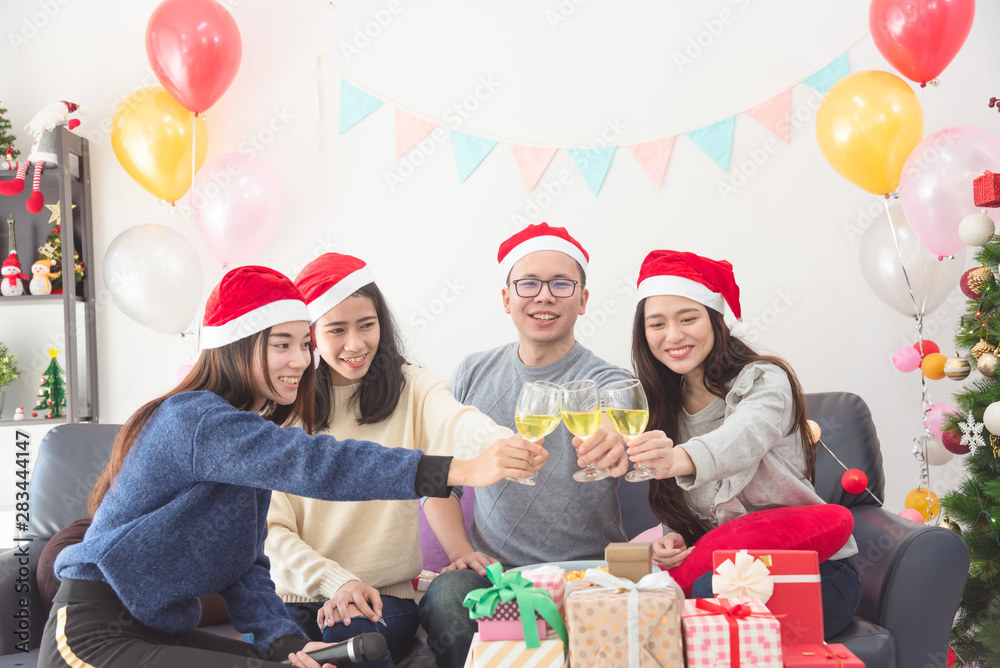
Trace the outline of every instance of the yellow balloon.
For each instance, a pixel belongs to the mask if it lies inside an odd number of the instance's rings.
[[[816,137],[824,157],[842,176],[854,184],[874,194],[884,195],[897,189],[905,160],[923,137],[923,115],[919,100],[909,85],[892,73],[875,70],[855,72],[841,79],[828,90],[816,113]]]
[[[190,188],[192,181],[192,133],[196,127],[197,170],[204,163],[207,153],[208,136],[205,121],[180,105],[174,98],[161,87],[155,86],[135,90],[116,109],[112,122],[111,136],[113,149],[119,161],[132,178],[159,199],[173,202],[181,198]]]
[[[941,507],[939,497],[932,491],[925,487],[921,486],[907,493],[904,504],[905,508],[916,510],[923,516],[925,521],[935,522],[939,516]]]

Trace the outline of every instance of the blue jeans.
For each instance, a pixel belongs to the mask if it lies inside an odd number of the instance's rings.
[[[464,666],[477,625],[469,616],[469,610],[461,605],[465,597],[470,591],[491,586],[488,579],[469,569],[458,569],[438,575],[430,584],[419,604],[420,618],[428,637],[427,643],[435,657],[439,668],[460,668]]]
[[[401,661],[409,651],[419,625],[418,607],[412,600],[382,595],[382,621],[376,624],[364,617],[352,617],[350,625],[337,622],[321,631],[316,622],[318,610],[322,607],[322,603],[285,603],[286,610],[311,640],[330,643],[344,641],[363,633],[376,632],[384,636],[388,646],[388,652],[383,660],[361,663],[351,665],[370,668],[394,668],[394,661]]]
[[[839,560],[828,560],[820,564],[821,589],[825,639],[829,641],[842,631],[854,617],[860,602],[861,588],[859,575],[846,559]],[[708,572],[698,578],[692,586],[692,598],[712,598],[712,572]]]

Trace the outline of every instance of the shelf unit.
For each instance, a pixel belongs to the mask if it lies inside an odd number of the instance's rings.
[[[67,422],[99,422],[99,404],[96,338],[96,316],[91,185],[88,141],[60,126],[57,138],[58,166],[43,170],[40,186],[48,204],[58,200],[60,204],[63,295],[34,295],[26,294],[19,297],[0,297],[0,309],[12,309],[18,307],[49,308],[61,303],[63,314],[63,347],[60,358],[66,377],[66,418],[29,418],[22,421],[3,420],[0,425],[7,426],[26,424],[57,424]],[[48,208],[32,216],[23,208],[31,190],[32,167],[26,176],[25,188],[21,195],[0,198],[0,254],[8,248],[6,219],[12,213],[18,222],[16,241],[24,273],[30,273],[38,237],[43,241],[47,233]],[[73,260],[78,251],[86,270],[81,284],[76,285]],[[0,317],[0,339],[12,320],[8,317]],[[17,173],[2,170],[0,179],[12,180]]]

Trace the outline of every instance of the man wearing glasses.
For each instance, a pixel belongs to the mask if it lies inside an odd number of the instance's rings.
[[[551,453],[534,486],[522,485],[506,480],[476,492],[472,530],[466,535],[459,499],[461,489],[446,499],[426,499],[424,512],[452,563],[431,585],[420,603],[421,619],[439,666],[460,668],[464,663],[476,626],[461,603],[468,591],[489,586],[484,567],[497,560],[506,568],[556,561],[602,559],[607,543],[625,541],[616,491],[617,479],[629,468],[622,440],[605,418],[596,434],[575,448],[570,433],[560,427],[546,437],[544,447]],[[584,314],[588,297],[585,275],[589,254],[565,229],[542,224],[530,226],[501,243],[498,260],[505,286],[502,291],[503,305],[518,330],[518,342],[469,356],[459,365],[451,381],[456,399],[485,413],[497,423],[514,429],[515,402],[525,382],[547,381],[560,384],[576,380],[593,380],[599,386],[633,377],[627,371],[606,362],[575,341],[574,326],[578,317]],[[611,477],[594,482],[575,482],[572,474],[588,464],[610,469]]]

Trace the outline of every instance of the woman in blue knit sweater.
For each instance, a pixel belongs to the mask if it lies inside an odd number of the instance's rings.
[[[55,571],[62,581],[43,635],[39,666],[103,667],[114,666],[192,667],[277,666],[287,657],[295,667],[320,668],[306,653],[324,645],[307,641],[276,595],[263,548],[271,489],[336,501],[408,499],[447,495],[450,485],[488,486],[507,476],[526,477],[545,462],[545,451],[515,437],[499,442],[472,461],[426,456],[421,451],[383,448],[373,443],[309,435],[301,429],[279,427],[294,418],[311,430],[313,373],[308,309],[289,279],[264,267],[242,267],[229,272],[208,299],[201,337],[202,353],[188,377],[173,391],[143,406],[127,422],[116,439],[109,464],[95,486],[90,504],[97,511],[82,543],[65,549],[56,560]],[[200,614],[199,596],[219,592],[237,631],[254,634],[254,646],[195,630]]]

